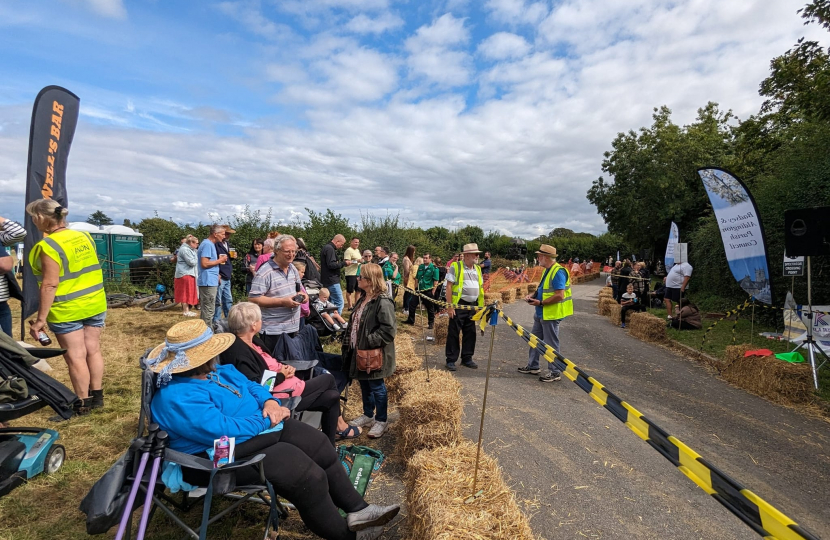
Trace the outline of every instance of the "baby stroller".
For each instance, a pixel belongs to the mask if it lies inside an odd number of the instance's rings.
[[[20,418],[48,406],[52,407],[61,419],[68,419],[73,415],[72,407],[78,397],[62,384],[31,366],[39,359],[57,356],[66,352],[61,349],[26,349],[4,334],[0,333],[0,402],[0,423]],[[64,447],[56,443],[59,437],[58,431],[50,429],[19,427],[0,428],[0,498],[31,478],[44,472],[51,474],[57,472],[64,463],[66,454]]]
[[[305,322],[316,329],[319,337],[333,336],[334,341],[340,341],[345,333],[344,329],[336,330],[334,326],[324,319],[319,311],[314,306],[314,302],[319,298],[319,292],[322,287],[320,283],[314,280],[303,280],[303,284],[309,297],[309,304],[310,312]]]

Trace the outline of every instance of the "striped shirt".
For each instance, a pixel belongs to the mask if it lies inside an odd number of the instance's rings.
[[[289,264],[287,272],[283,272],[275,262],[269,260],[258,269],[252,281],[249,298],[263,297],[275,298],[294,297],[297,293],[297,284],[301,283],[299,274],[293,264]],[[276,335],[295,332],[299,330],[300,314],[300,307],[293,308],[281,307],[262,307],[262,332],[268,335]]]
[[[468,268],[462,262],[462,266],[464,270],[462,289],[460,299],[469,302],[476,302],[478,299],[480,291],[479,292],[478,273],[474,264],[472,268]],[[457,281],[454,269],[452,266],[451,270],[447,272],[446,281],[451,284],[455,283]]]
[[[11,245],[22,241],[26,235],[26,231],[21,225],[14,221],[10,220],[6,220],[0,227],[0,257],[5,257],[9,256],[8,252],[5,246]],[[9,289],[7,280],[5,276],[0,275],[0,302],[6,302],[9,298]]]

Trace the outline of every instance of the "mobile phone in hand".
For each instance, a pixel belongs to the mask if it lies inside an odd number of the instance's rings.
[[[296,294],[292,299],[293,301],[298,303],[302,303],[305,301],[305,297],[301,294]]]

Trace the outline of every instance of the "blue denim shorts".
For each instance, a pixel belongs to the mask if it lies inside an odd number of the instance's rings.
[[[82,329],[87,326],[103,328],[105,325],[105,321],[107,312],[105,311],[99,314],[82,320],[69,322],[55,323],[47,322],[49,329],[55,334],[67,334]]]

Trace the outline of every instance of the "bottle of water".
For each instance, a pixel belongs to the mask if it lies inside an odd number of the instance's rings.
[[[223,435],[215,446],[214,451],[214,457],[213,462],[214,468],[218,468],[228,464],[229,463],[230,443],[228,436]]]

